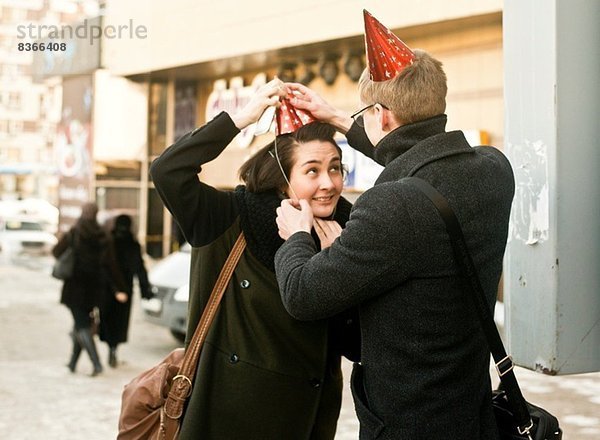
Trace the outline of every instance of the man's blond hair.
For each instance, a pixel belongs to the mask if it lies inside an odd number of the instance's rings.
[[[404,69],[394,78],[387,81],[375,82],[370,80],[368,68],[364,70],[359,81],[359,91],[361,100],[366,104],[380,103],[388,108],[402,125],[417,122],[444,113],[446,107],[447,79],[442,67],[442,63],[423,50],[414,49],[415,58],[412,64]]]

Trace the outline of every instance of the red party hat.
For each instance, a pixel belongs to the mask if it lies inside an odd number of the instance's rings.
[[[316,120],[309,112],[296,108],[295,108],[287,98],[281,98],[281,106],[276,109],[276,136],[293,132],[305,125]]]
[[[363,10],[365,26],[365,36],[366,56],[369,67],[371,80],[378,82],[392,79],[406,67],[412,64],[415,56],[411,49],[386,27],[377,20],[368,11]]]

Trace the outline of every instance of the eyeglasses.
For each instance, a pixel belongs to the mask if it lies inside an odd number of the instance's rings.
[[[364,127],[364,118],[363,113],[378,104],[383,108],[388,110],[390,109],[386,106],[380,103],[373,103],[359,110],[350,116],[355,121],[358,126],[363,127]]]

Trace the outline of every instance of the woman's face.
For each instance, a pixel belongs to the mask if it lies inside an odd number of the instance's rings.
[[[295,150],[295,160],[290,172],[289,180],[293,191],[288,188],[285,191],[288,197],[293,198],[297,197],[308,201],[313,211],[315,217],[325,218],[331,216],[340,197],[343,187],[343,175],[340,155],[337,149],[331,142],[315,141],[300,144]]]

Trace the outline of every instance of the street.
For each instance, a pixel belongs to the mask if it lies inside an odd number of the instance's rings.
[[[140,372],[155,364],[178,344],[167,330],[144,321],[139,311],[139,295],[135,299],[129,342],[119,347],[119,367],[113,370],[107,366],[107,346],[98,342],[99,353],[105,366],[105,372],[97,378],[88,377],[93,367],[86,355],[82,355],[75,374],[71,374],[65,366],[70,353],[70,341],[68,335],[73,320],[67,309],[58,303],[61,283],[49,276],[50,259],[22,261],[17,265],[0,259],[0,430],[2,438],[17,439],[112,439],[116,437],[122,386]],[[566,440],[590,440],[600,438],[600,373],[551,377],[518,368],[517,375],[526,398],[548,410],[559,418]],[[350,364],[346,362],[344,403],[336,440],[357,439],[358,427],[348,386]]]
[[[17,265],[5,261],[0,253],[0,418],[0,438],[19,439],[74,439],[103,440],[116,438],[121,392],[124,385],[140,372],[156,364],[178,344],[167,330],[144,321],[139,308],[139,294],[134,299],[133,313],[128,343],[118,347],[119,366],[115,370],[107,366],[107,346],[97,340],[97,347],[105,369],[103,374],[94,378],[88,376],[93,367],[86,354],[82,354],[75,374],[71,374],[66,367],[71,348],[68,334],[72,325],[72,318],[67,308],[59,304],[61,282],[49,276],[51,260],[23,260]],[[350,395],[346,392],[344,410],[336,439],[342,440],[357,439],[358,427]]]

